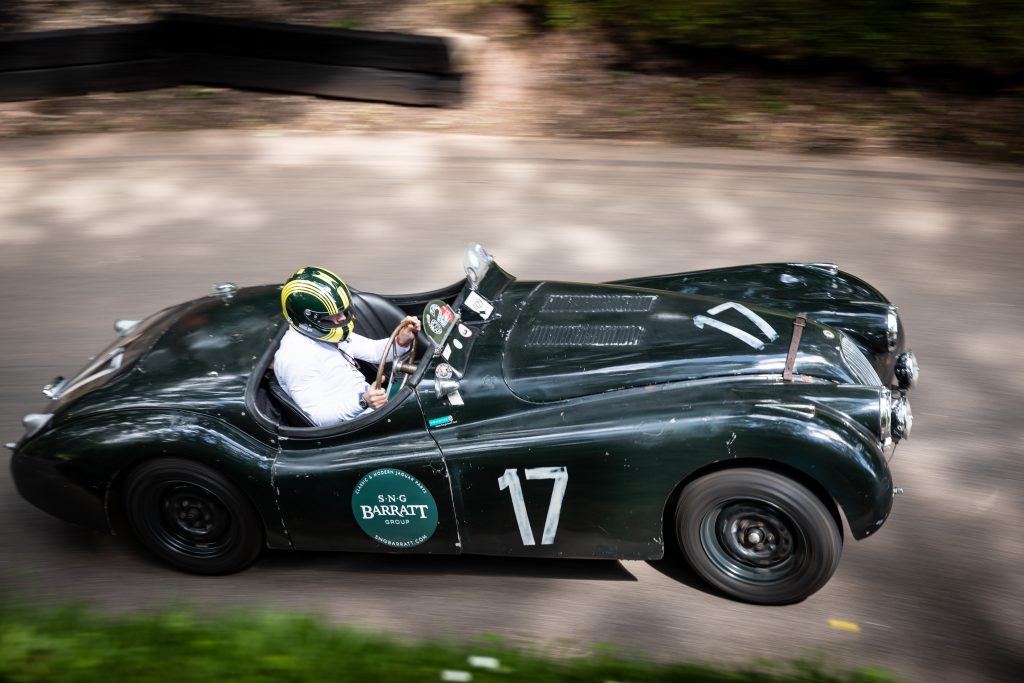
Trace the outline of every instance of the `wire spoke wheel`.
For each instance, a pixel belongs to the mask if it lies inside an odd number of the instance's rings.
[[[680,545],[693,569],[709,583],[731,596],[744,601],[762,604],[784,604],[803,600],[823,586],[836,570],[841,553],[841,532],[828,508],[810,491],[795,481],[776,473],[750,468],[738,468],[714,473],[693,481],[683,489],[676,511],[676,530]]]

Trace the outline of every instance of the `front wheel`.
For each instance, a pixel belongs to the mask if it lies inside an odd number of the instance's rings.
[[[734,598],[756,604],[786,604],[800,601],[817,591],[829,580],[838,565],[842,548],[841,531],[826,506],[810,490],[784,476],[761,469],[739,468],[713,473],[691,482],[683,489],[675,514],[677,537],[690,565],[706,581]]]
[[[189,460],[174,458],[167,458],[144,463],[133,471],[126,480],[125,495],[127,517],[138,540],[157,557],[179,569],[198,574],[225,574],[239,571],[252,563],[260,553],[264,543],[262,525],[258,515],[244,495],[229,481],[213,469]]]

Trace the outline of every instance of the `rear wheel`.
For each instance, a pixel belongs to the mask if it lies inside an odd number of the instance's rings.
[[[838,566],[842,548],[841,531],[826,506],[807,488],[784,476],[761,469],[739,468],[713,473],[691,482],[683,489],[676,511],[676,530],[680,545],[693,569],[709,583],[731,596],[747,602],[763,604],[787,604],[805,599],[823,586]]]
[[[197,574],[224,574],[236,572],[250,565],[260,553],[264,543],[262,525],[258,515],[244,495],[222,475],[207,466],[184,459],[168,458],[145,463],[129,474],[125,488],[126,513],[130,524],[137,538],[145,547],[162,560],[178,568]]]

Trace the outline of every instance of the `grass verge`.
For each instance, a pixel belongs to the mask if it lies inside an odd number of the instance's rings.
[[[327,625],[318,618],[302,615],[237,613],[204,618],[182,610],[150,615],[103,617],[77,607],[33,613],[21,608],[0,608],[0,682],[171,681],[181,683],[196,681],[299,682],[352,681],[382,683],[393,681],[512,681],[549,682],[670,681],[680,683],[876,683],[895,680],[882,670],[864,669],[841,673],[828,672],[821,662],[803,661],[783,664],[761,661],[739,670],[687,663],[652,663],[617,655],[611,646],[596,646],[591,656],[555,659],[512,649],[498,636],[483,636],[475,643],[437,642],[414,644],[371,633]]]

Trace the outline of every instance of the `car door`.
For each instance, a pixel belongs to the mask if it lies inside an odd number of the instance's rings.
[[[416,395],[411,389],[403,389],[382,409],[331,430],[281,428],[280,453],[274,465],[274,485],[278,495],[280,511],[296,549],[440,553],[459,553],[460,548],[448,472],[438,447],[427,431]]]

